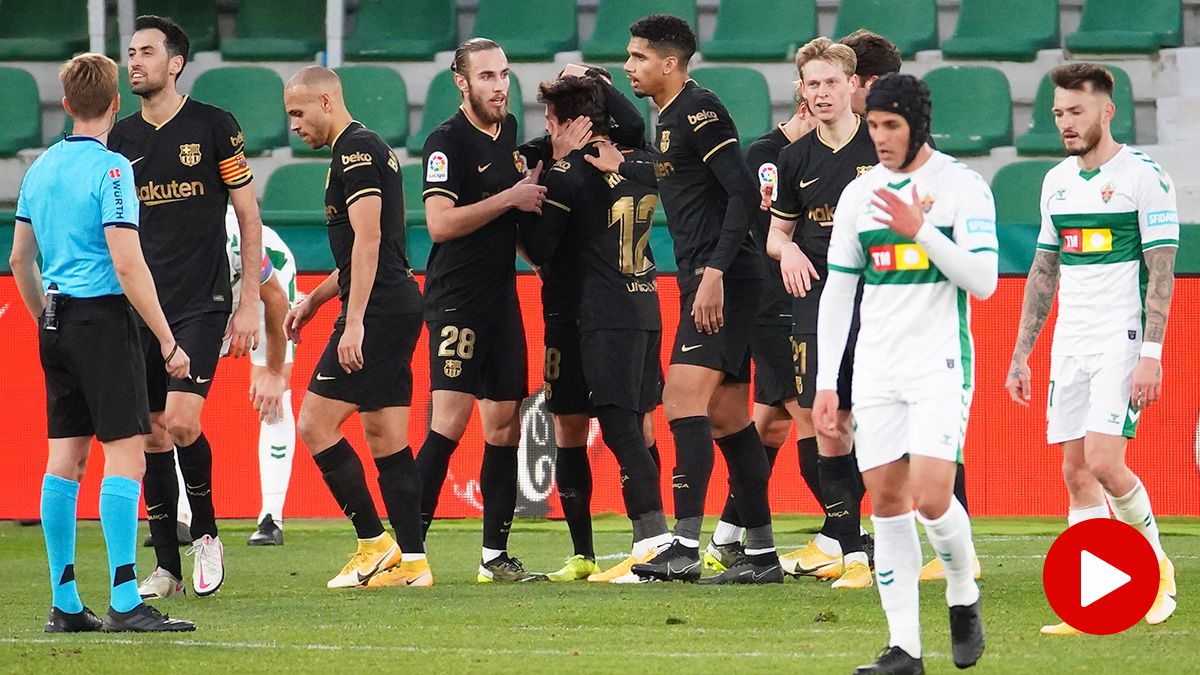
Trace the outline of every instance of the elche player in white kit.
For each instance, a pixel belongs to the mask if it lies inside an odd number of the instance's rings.
[[[962,163],[929,147],[931,104],[927,87],[911,75],[889,74],[877,81],[867,96],[868,128],[881,163],[846,186],[837,205],[828,255],[829,272],[818,313],[818,371],[813,413],[815,430],[831,438],[839,433],[837,377],[851,324],[856,289],[860,276],[865,284],[860,308],[861,320],[853,372],[853,413],[858,463],[871,498],[876,542],[875,558],[877,582],[890,633],[888,645],[875,663],[859,667],[855,673],[924,673],[919,622],[918,579],[922,561],[916,521],[922,520],[929,540],[946,567],[952,659],[960,669],[973,665],[982,654],[984,643],[979,590],[973,575],[974,550],[969,518],[952,491],[972,398],[974,357],[968,294],[985,300],[996,288],[998,261],[994,204],[988,183]]]
[[[1053,111],[1068,157],[1046,174],[1041,194],[1041,229],[1026,285],[1019,332],[1006,385],[1014,401],[1027,406],[1032,393],[1028,358],[1058,293],[1059,310],[1052,343],[1047,406],[1047,441],[1062,447],[1064,480],[1070,496],[1069,525],[1110,514],[1141,531],[1159,559],[1160,581],[1157,598],[1145,618],[1150,625],[1162,624],[1176,609],[1174,567],[1163,551],[1147,490],[1125,463],[1126,440],[1133,438],[1143,411],[1161,397],[1163,342],[1172,294],[1175,256],[1178,248],[1179,224],[1174,186],[1166,172],[1144,153],[1115,141],[1111,135],[1113,76],[1100,65],[1076,62],[1050,72],[1055,88]],[[1075,635],[1081,632],[1064,622],[1042,627],[1042,635]]]

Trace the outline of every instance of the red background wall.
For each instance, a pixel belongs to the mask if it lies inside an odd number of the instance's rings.
[[[1029,409],[1012,404],[1003,388],[1022,298],[1024,278],[1004,278],[991,300],[974,303],[973,327],[977,351],[976,390],[965,451],[971,511],[980,515],[1065,515],[1068,504],[1060,473],[1060,453],[1045,443],[1045,393],[1052,319],[1031,361],[1036,393]],[[1178,279],[1164,358],[1165,398],[1143,416],[1138,439],[1130,445],[1130,464],[1145,482],[1159,514],[1200,515],[1200,476],[1196,435],[1200,363],[1186,346],[1200,341],[1200,279]],[[44,387],[38,362],[35,326],[21,303],[11,277],[0,277],[0,328],[7,338],[0,362],[0,519],[36,518],[46,451]],[[247,398],[249,361],[223,361],[204,412],[203,425],[214,450],[214,493],[219,517],[255,517],[260,506],[256,456],[258,424]],[[526,402],[521,453],[519,510],[523,515],[556,517],[561,514],[553,487],[553,441],[549,419],[536,396]],[[452,461],[438,516],[453,517],[478,516],[481,512],[477,480],[482,442],[477,420],[473,422]],[[341,516],[303,445],[297,449],[285,517]],[[771,485],[771,503],[777,512],[817,512],[817,508],[798,473],[794,438],[782,450]],[[306,330],[304,343],[299,347],[293,378],[293,403],[296,409],[338,309],[331,302]],[[519,285],[529,345],[530,392],[539,392],[542,366],[542,330],[537,278],[521,275]],[[615,463],[595,432],[589,446],[596,486],[592,506],[596,512],[623,510]],[[410,436],[412,447],[419,448],[427,427],[428,339],[423,335],[414,359],[415,395]],[[79,516],[95,518],[103,457],[98,444],[80,496]],[[664,349],[672,345],[678,299],[673,276],[659,279],[665,329]],[[708,512],[718,513],[723,503],[725,472],[719,455],[709,494]],[[661,411],[654,418],[664,467],[672,466],[674,449]],[[350,440],[366,455],[360,427],[353,419],[345,429]],[[311,291],[322,277],[302,274],[299,287]],[[669,509],[669,470],[662,489]]]

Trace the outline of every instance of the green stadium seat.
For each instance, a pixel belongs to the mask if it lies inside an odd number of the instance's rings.
[[[714,36],[700,47],[705,61],[777,61],[791,59],[799,47],[816,36],[818,32],[816,0],[723,0],[718,6]]]
[[[1064,151],[1052,112],[1054,92],[1054,87],[1047,74],[1040,82],[1033,105],[1031,126],[1026,133],[1016,138],[1015,144],[1019,155],[1063,155]],[[1132,87],[1128,74],[1120,68],[1105,65],[1114,78],[1114,100],[1116,111],[1111,127],[1114,138],[1121,143],[1134,143],[1136,136],[1134,106]]]
[[[987,155],[991,148],[1012,144],[1012,102],[1008,81],[1003,72],[995,68],[979,66],[949,66],[935,69],[926,74],[923,78],[931,93],[932,105],[932,134],[938,149],[952,155]]]
[[[79,0],[3,0],[0,4],[0,61],[60,61],[87,50],[89,45],[88,23],[86,2]]]
[[[116,119],[120,120],[133,114],[140,113],[140,98],[133,94],[130,88],[128,77],[128,72],[126,68],[119,68],[119,73],[118,92],[121,98],[120,108],[117,114]],[[68,115],[64,115],[63,135],[71,133],[73,126],[73,119]]]
[[[981,59],[1028,62],[1035,60],[1038,49],[1054,49],[1059,47],[1060,34],[1059,25],[1058,0],[1011,0],[1001,3],[990,0],[961,0],[955,34],[941,45],[943,57],[953,59]]]
[[[137,0],[136,9],[138,15],[155,15],[169,17],[181,26],[186,32],[189,39],[191,52],[213,51],[217,49],[218,41],[218,15],[216,2],[197,0]]]
[[[636,96],[628,79],[622,72],[614,73],[613,86],[633,103],[634,107],[638,110],[645,122],[645,135],[647,139],[652,135],[653,127],[651,122],[648,99]]]
[[[425,228],[426,224],[422,195],[424,187],[424,166],[422,162],[406,164],[401,166],[404,198],[406,210],[406,225],[410,228],[414,227]]]
[[[595,18],[595,27],[592,37],[581,46],[584,59],[596,63],[624,62],[627,57],[626,49],[630,38],[629,27],[634,21],[651,14],[670,14],[685,19],[694,31],[698,30],[696,9],[694,0],[599,0]]]
[[[1026,160],[1009,163],[998,170],[992,181],[992,190],[996,205],[996,222],[999,227],[1014,225],[1040,225],[1040,195],[1044,175],[1059,162],[1051,160]]]
[[[525,0],[521,3],[508,0],[479,0],[474,34],[492,39],[502,45],[506,55],[510,61],[552,61],[556,53],[576,49],[578,44],[577,35],[576,8],[574,0]]]
[[[453,73],[447,69],[435,76],[431,82],[424,99],[425,103],[421,116],[420,129],[409,136],[406,147],[410,154],[421,157],[425,142],[434,128],[453,115],[462,103],[461,94],[454,82]],[[523,142],[523,107],[520,86],[515,74],[510,74],[509,109],[516,118],[518,143]]]
[[[311,61],[316,53],[325,47],[325,0],[290,0],[284,3],[273,0],[241,0],[235,20],[234,37],[223,40],[220,49],[223,59],[233,61]]]
[[[454,50],[457,42],[457,13],[455,0],[360,0],[352,28],[344,42],[344,53],[348,60],[429,61],[438,51]]]
[[[0,91],[3,91],[6,102],[4,124],[0,125],[0,156],[13,156],[21,149],[42,147],[42,121],[38,88],[33,76],[25,70],[11,67],[0,67]]]
[[[769,88],[765,78],[757,69],[741,66],[710,66],[693,69],[690,74],[700,85],[711,90],[718,95],[733,118],[738,131],[743,150],[756,139],[770,130],[772,124]]]
[[[351,65],[335,69],[341,79],[345,101],[353,117],[378,134],[393,148],[403,147],[408,137],[408,102],[405,81],[398,71],[385,66],[367,65]],[[289,131],[289,143],[294,156],[329,156],[329,149],[312,150],[295,134]]]
[[[272,172],[265,188],[261,206],[262,221],[273,228],[320,225],[325,223],[324,207],[325,187],[329,166],[327,162],[305,162],[284,165]]]
[[[938,49],[937,13],[936,0],[841,0],[836,19],[834,33],[839,39],[863,27],[886,37],[896,45],[905,59],[913,59],[917,51]]]
[[[1183,33],[1182,2],[1178,0],[1085,0],[1078,31],[1066,37],[1065,48],[1072,53],[1125,53],[1148,54],[1157,52],[1160,48],[1181,46]]]
[[[287,146],[287,124],[283,104],[283,81],[273,70],[257,66],[226,66],[209,69],[197,76],[190,93],[196,100],[218,106],[230,112],[238,122],[244,135],[247,155],[258,155],[270,149]]]

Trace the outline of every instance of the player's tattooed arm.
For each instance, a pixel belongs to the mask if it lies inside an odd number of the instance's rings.
[[[1031,352],[1053,305],[1058,285],[1060,273],[1059,253],[1055,251],[1037,250],[1027,277],[1018,335],[1013,357],[1014,365],[1018,360],[1023,363]]]
[[[1144,258],[1148,271],[1148,280],[1145,301],[1145,318],[1144,341],[1162,344],[1164,340],[1166,327],[1174,288],[1174,270],[1177,249],[1173,247],[1160,247],[1144,252]]]

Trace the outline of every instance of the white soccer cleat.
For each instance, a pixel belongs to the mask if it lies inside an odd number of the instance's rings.
[[[165,599],[177,594],[186,595],[186,588],[181,579],[177,578],[168,571],[160,567],[156,567],[153,571],[138,587],[138,592],[141,598],[154,600]]]
[[[224,575],[223,548],[219,537],[215,538],[205,534],[202,538],[195,540],[192,547],[186,554],[194,557],[192,581],[194,591],[196,595],[201,597],[211,595],[222,586]]]

